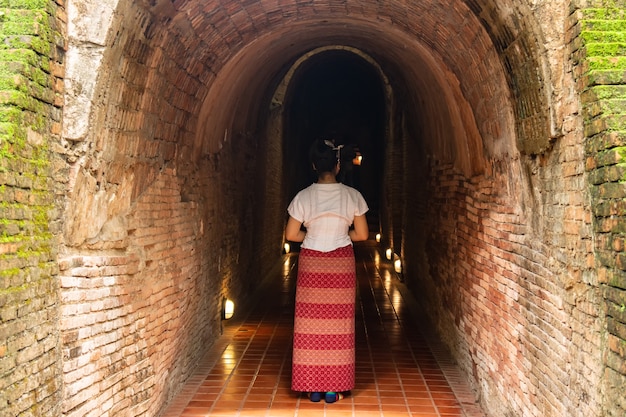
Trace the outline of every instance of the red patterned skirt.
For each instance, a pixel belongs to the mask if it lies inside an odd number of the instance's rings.
[[[355,309],[356,279],[355,262],[353,249],[351,245],[328,252],[321,252],[303,248],[299,255],[295,308],[292,376],[292,390],[302,392],[341,392],[353,389],[355,381]]]

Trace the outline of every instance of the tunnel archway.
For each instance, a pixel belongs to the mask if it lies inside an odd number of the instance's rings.
[[[358,189],[365,197],[370,207],[370,222],[377,226],[377,216],[384,165],[384,152],[389,121],[387,105],[390,92],[385,90],[386,81],[374,62],[369,62],[362,52],[343,47],[326,47],[308,53],[291,69],[274,96],[273,103],[280,101],[285,109],[284,122],[285,169],[288,177],[292,179],[287,186],[289,199],[298,191],[309,185],[315,178],[308,159],[308,149],[315,139],[326,138],[334,141],[336,145],[344,145],[340,181]],[[365,164],[353,166],[356,149],[363,156]]]
[[[128,379],[148,375],[131,400],[146,413],[153,413],[174,394],[178,382],[187,378],[205,346],[219,335],[219,303],[225,295],[243,304],[280,252],[285,206],[294,187],[287,164],[280,163],[298,152],[290,151],[283,123],[297,100],[274,102],[275,93],[294,64],[310,51],[336,44],[355,49],[374,60],[385,99],[384,141],[378,142],[382,157],[377,198],[385,240],[405,262],[405,279],[417,294],[423,294],[429,315],[491,409],[501,412],[575,409],[583,388],[552,407],[528,402],[528,391],[509,405],[504,401],[519,381],[534,388],[533,395],[550,397],[541,361],[543,343],[536,343],[537,334],[545,334],[535,318],[537,304],[564,298],[562,288],[553,286],[561,277],[562,264],[551,247],[530,242],[549,232],[542,215],[548,186],[542,158],[527,160],[524,155],[546,151],[553,139],[548,95],[541,84],[551,76],[536,45],[532,14],[515,2],[459,1],[450,6],[430,1],[381,9],[378,2],[317,3],[281,2],[280,7],[266,2],[109,2],[111,19],[99,27],[108,28],[95,53],[91,39],[72,39],[69,57],[99,53],[92,70],[69,81],[68,110],[81,114],[64,129],[72,155],[63,250],[60,263],[70,278],[95,265],[120,272],[106,281],[107,306],[121,306],[108,314],[117,327],[111,332],[76,306],[72,287],[64,288],[63,341],[70,360],[65,377],[69,402],[77,403],[85,392],[74,376],[81,372],[96,374],[106,368],[114,378],[122,373],[124,360],[112,351],[92,369],[88,363],[103,333],[132,351],[138,365]],[[557,309],[548,311],[546,320],[554,327],[544,342],[572,352],[575,348],[565,335],[570,324]],[[93,85],[87,109],[80,112],[85,85]],[[308,57],[302,67],[325,62],[321,53]],[[72,320],[85,319],[90,331],[79,330]],[[584,255],[577,253],[575,268],[585,269]],[[304,88],[306,77],[293,76],[294,86]],[[94,393],[92,405],[109,395],[103,391]],[[487,332],[495,327],[509,330],[505,336]],[[537,144],[526,147],[526,139],[538,136]],[[520,292],[531,301],[519,303]],[[539,285],[535,276],[547,277]]]

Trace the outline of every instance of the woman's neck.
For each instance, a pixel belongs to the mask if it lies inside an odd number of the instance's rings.
[[[317,183],[320,184],[326,184],[337,183],[336,177],[334,174],[327,172],[329,173],[322,173],[322,174],[318,176],[318,180]]]

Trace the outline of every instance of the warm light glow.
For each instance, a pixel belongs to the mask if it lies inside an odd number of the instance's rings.
[[[224,319],[227,320],[231,318],[234,314],[234,303],[233,301],[229,299],[225,299],[224,304]]]
[[[380,242],[381,240],[381,235],[382,234],[378,233],[376,235],[376,242]]]
[[[361,154],[357,152],[357,154],[355,158],[353,159],[352,164],[356,166],[360,166],[363,158]]]
[[[229,344],[226,348],[222,354],[221,358],[223,363],[227,363],[229,364],[235,362],[235,354],[233,346]]]
[[[400,259],[396,259],[394,263],[394,269],[396,273],[401,273],[402,271],[402,263]]]
[[[381,260],[380,255],[378,251],[374,252],[374,261],[377,266],[380,264]]]
[[[222,366],[223,366],[225,370],[232,371],[236,366],[238,361],[236,353],[233,347],[229,344],[224,351],[221,357]]]
[[[284,246],[284,250],[286,254],[290,253],[290,245],[289,243],[285,243]]]
[[[391,260],[392,258],[393,252],[391,248],[388,248],[386,251],[386,256],[387,260]]]

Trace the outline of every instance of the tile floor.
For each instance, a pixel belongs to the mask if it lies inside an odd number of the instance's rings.
[[[349,397],[333,404],[314,403],[290,390],[291,342],[294,287],[296,274],[297,254],[284,255],[283,264],[279,265],[259,294],[259,301],[245,317],[226,322],[223,335],[207,353],[202,363],[162,415],[166,417],[210,416],[215,417],[402,417],[480,417],[484,416],[462,374],[438,342],[419,326],[419,309],[399,280],[390,263],[382,258],[376,243],[372,240],[355,245],[359,286],[356,318],[357,340],[356,387]]]

